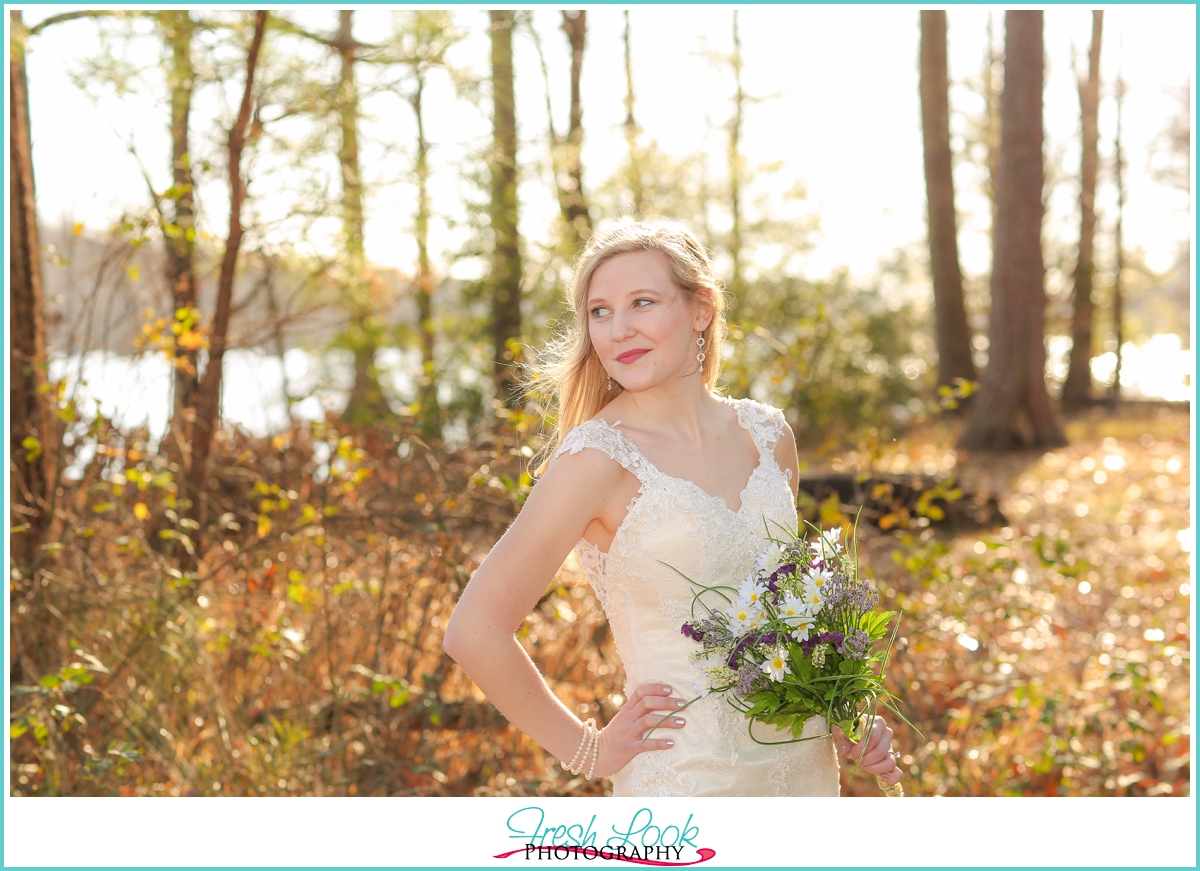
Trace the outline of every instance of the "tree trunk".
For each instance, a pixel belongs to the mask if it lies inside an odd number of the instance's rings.
[[[987,28],[987,41],[988,45],[984,81],[984,91],[986,118],[986,155],[988,174],[987,188],[990,205],[991,227],[994,231],[996,216],[996,180],[1001,127],[1000,110],[1000,95],[996,85],[997,68],[1001,66],[1001,61],[995,48],[994,27],[992,13],[989,12]]]
[[[241,161],[250,118],[255,72],[269,12],[260,10],[256,13],[254,34],[247,54],[245,87],[237,117],[228,137],[228,178],[230,195],[229,230],[218,281],[216,305],[207,364],[201,381],[195,419],[191,433],[192,461],[188,473],[188,488],[193,500],[188,513],[204,527],[205,520],[201,496],[219,413],[224,353],[226,346],[237,261],[243,234],[241,212],[245,196],[245,183],[241,171]]]
[[[976,376],[971,354],[970,333],[965,309],[961,268],[959,260],[949,124],[946,13],[942,11],[921,11],[920,83],[930,258],[934,294],[939,386],[953,386],[957,379],[974,380]]]
[[[346,264],[346,295],[350,319],[346,337],[355,360],[355,377],[342,418],[353,426],[365,426],[391,415],[380,386],[374,360],[379,341],[379,325],[365,269],[364,228],[364,198],[358,139],[358,126],[360,110],[355,70],[359,46],[352,34],[354,11],[339,10],[339,32],[333,43],[339,56],[341,71],[336,101],[341,139],[338,155],[342,186],[342,217]]]
[[[517,143],[512,38],[514,14],[511,10],[489,10],[493,95],[493,150],[490,158],[491,180],[490,216],[494,237],[490,281],[493,293],[492,320],[495,389],[498,398],[511,408],[517,404],[519,342],[521,337],[520,291],[522,268],[519,246],[517,188]]]
[[[289,419],[289,427],[291,424],[293,399],[291,395],[286,366],[286,354],[287,346],[277,294],[277,289],[275,279],[275,261],[268,254],[264,259],[264,270],[263,285],[271,332],[275,353],[280,362],[281,386],[281,397],[284,409]]]
[[[570,108],[569,125],[564,150],[565,154],[566,190],[564,200],[564,218],[567,224],[572,252],[578,252],[592,233],[592,222],[585,193],[583,187],[581,154],[583,135],[580,85],[587,27],[586,11],[569,12],[564,10],[562,14],[562,28],[568,39],[572,55],[570,82]]]
[[[624,128],[629,154],[629,182],[635,219],[640,219],[644,210],[644,194],[641,165],[642,151],[638,141],[639,129],[635,121],[634,110],[635,103],[632,64],[629,10],[624,10],[624,61],[626,81],[626,95],[624,101],[626,112]]]
[[[428,251],[428,236],[430,209],[427,187],[429,178],[428,147],[423,124],[423,109],[424,71],[418,67],[416,71],[416,87],[411,100],[417,124],[418,133],[416,171],[418,186],[418,199],[416,221],[416,240],[418,248],[418,292],[417,296],[422,355],[422,373],[419,380],[418,397],[422,436],[428,441],[441,439],[441,413],[438,401],[432,302],[435,286]]]
[[[733,50],[731,61],[735,82],[734,113],[729,123],[728,162],[731,226],[729,236],[729,249],[732,263],[729,289],[733,296],[734,307],[742,300],[743,280],[742,251],[742,183],[744,172],[744,159],[740,151],[740,140],[746,99],[742,82],[742,64],[741,43],[738,22],[738,14],[736,9],[733,13]]]
[[[10,479],[10,564],[25,572],[35,561],[51,520],[50,505],[54,483],[52,457],[59,441],[51,426],[52,417],[44,387],[47,381],[39,239],[37,224],[25,58],[27,33],[20,10],[10,10],[10,169],[9,173],[10,221],[9,322],[11,326],[9,455]]]
[[[1044,65],[1041,11],[1007,11],[1006,16],[1004,88],[1002,98],[1002,127],[997,176],[997,213],[994,234],[989,359],[976,409],[960,439],[960,447],[990,450],[1005,450],[1066,444],[1053,413],[1045,385],[1044,311],[1046,302],[1041,237],[1044,213],[1042,195],[1044,181],[1042,100]]]
[[[1079,408],[1091,398],[1091,371],[1094,307],[1092,296],[1094,272],[1095,195],[1098,161],[1098,130],[1097,121],[1100,83],[1099,66],[1103,17],[1103,10],[1092,10],[1092,36],[1087,79],[1078,82],[1082,120],[1082,146],[1080,203],[1081,218],[1079,248],[1074,276],[1072,330],[1073,343],[1069,357],[1068,372],[1062,391],[1063,408]]]
[[[1122,116],[1126,86],[1122,77],[1118,75],[1116,86],[1116,127],[1114,149],[1114,173],[1118,199],[1114,238],[1115,260],[1112,319],[1116,348],[1115,371],[1109,392],[1112,399],[1119,401],[1121,397],[1120,379],[1122,364],[1122,348],[1124,339],[1123,324],[1123,286],[1122,282],[1124,265],[1123,244],[1123,216],[1125,201],[1124,170],[1124,161],[1122,143]]]
[[[195,74],[192,56],[192,43],[195,25],[187,10],[154,13],[169,51],[167,74],[170,91],[172,154],[172,187],[169,198],[174,206],[169,225],[166,229],[166,277],[172,300],[173,312],[197,307],[197,294],[194,267],[195,234],[195,211],[189,137],[189,122]],[[185,362],[174,367],[173,415],[180,415],[184,409],[194,408],[199,383],[198,348],[178,347],[175,354]]]

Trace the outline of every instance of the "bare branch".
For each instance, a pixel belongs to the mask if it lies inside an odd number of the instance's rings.
[[[36,35],[49,26],[73,20],[87,18],[117,17],[117,18],[141,15],[146,14],[138,11],[108,10],[81,10],[51,16],[29,29],[29,36]]]

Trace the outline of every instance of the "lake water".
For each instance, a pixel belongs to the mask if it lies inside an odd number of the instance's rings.
[[[285,375],[293,419],[324,420],[326,410],[343,410],[353,381],[353,358],[349,351],[333,350],[319,356],[301,349],[288,349],[282,358],[252,350],[234,350],[224,354],[221,419],[261,438],[288,428],[288,405],[284,392]],[[79,355],[51,358],[49,370],[51,379],[66,377],[68,394],[75,390],[82,417],[90,417],[98,400],[101,412],[119,428],[147,427],[152,444],[161,440],[169,419],[172,374],[164,355],[123,356],[101,351]],[[381,349],[376,356],[382,385],[394,397],[411,397],[415,389],[414,373],[420,370],[419,355],[397,349]],[[392,400],[397,409],[404,403]]]
[[[225,355],[221,419],[261,438],[287,428],[288,414],[284,393],[284,375],[290,396],[300,398],[292,403],[291,416],[304,420],[323,420],[326,410],[343,410],[353,378],[353,361],[349,352],[336,350],[317,355],[301,349],[289,349],[282,358],[252,350],[234,350]],[[152,444],[160,440],[167,424],[170,394],[170,369],[162,354],[129,357],[93,351],[81,356],[51,358],[50,378],[68,377],[68,392],[76,388],[83,417],[91,416],[98,400],[101,412],[119,428],[148,427]],[[1177,401],[1191,398],[1194,356],[1175,334],[1158,334],[1139,344],[1125,343],[1122,368],[1122,392],[1126,398],[1153,398]],[[382,348],[377,357],[382,382],[397,409],[413,397],[420,361],[417,352]],[[1052,336],[1047,339],[1047,377],[1061,381],[1065,376],[1070,337]],[[1093,377],[1103,385],[1111,381],[1116,355],[1110,352],[1097,356],[1092,363]]]

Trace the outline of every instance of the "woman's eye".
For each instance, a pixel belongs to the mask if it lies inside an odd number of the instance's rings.
[[[604,316],[608,311],[607,307],[603,306],[598,306],[593,308],[590,312],[593,318],[598,318]]]
[[[653,304],[654,300],[646,298],[640,298],[637,300],[635,300],[635,307],[644,307],[640,303]]]

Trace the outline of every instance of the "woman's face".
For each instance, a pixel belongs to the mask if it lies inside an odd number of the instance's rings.
[[[614,380],[630,391],[639,391],[698,371],[696,336],[711,323],[712,313],[700,307],[693,308],[673,280],[667,256],[657,251],[638,251],[617,255],[601,264],[592,274],[587,303],[587,316],[590,339],[604,368]]]

